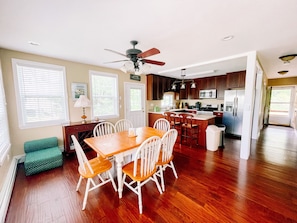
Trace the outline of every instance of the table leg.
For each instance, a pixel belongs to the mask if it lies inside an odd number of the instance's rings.
[[[122,198],[123,185],[122,180],[122,166],[123,158],[123,154],[118,154],[114,156],[116,157],[115,158],[117,170],[117,174],[118,188],[119,198]]]

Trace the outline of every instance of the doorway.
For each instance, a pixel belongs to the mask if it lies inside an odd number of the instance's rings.
[[[293,117],[294,107],[294,96],[295,88],[293,87],[272,87],[271,90],[270,100],[269,111],[269,124],[274,125],[290,126],[292,117]]]
[[[130,120],[132,122],[134,127],[141,127],[145,126],[145,93],[144,95],[145,89],[145,85],[143,84],[138,84],[126,82],[124,83],[125,101],[125,118]]]

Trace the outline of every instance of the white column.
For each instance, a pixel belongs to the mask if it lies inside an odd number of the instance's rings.
[[[243,117],[242,130],[241,143],[240,158],[243,159],[247,160],[249,158],[250,154],[251,140],[252,130],[252,126],[254,106],[256,75],[257,70],[256,67],[256,51],[255,51],[248,53],[247,60],[246,78],[245,81],[245,95],[244,108]]]

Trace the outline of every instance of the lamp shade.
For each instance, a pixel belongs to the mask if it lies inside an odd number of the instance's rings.
[[[75,102],[74,107],[89,107],[91,106],[91,102],[90,101],[87,97],[88,96],[82,95],[80,95],[79,99]]]

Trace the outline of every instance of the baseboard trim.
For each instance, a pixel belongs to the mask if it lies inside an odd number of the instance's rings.
[[[17,169],[17,165],[20,161],[24,160],[24,156],[26,155],[21,155],[17,156],[14,156],[11,163],[1,191],[0,196],[0,222],[3,223],[5,222],[6,215],[9,205],[13,189],[16,176]]]

